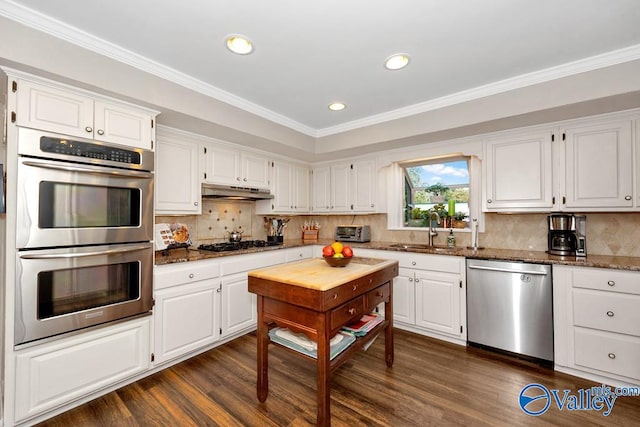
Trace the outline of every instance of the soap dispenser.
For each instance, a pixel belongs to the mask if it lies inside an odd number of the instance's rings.
[[[447,237],[447,243],[448,247],[452,248],[455,247],[456,243],[456,238],[454,234],[452,229],[450,229],[450,232],[448,236]]]

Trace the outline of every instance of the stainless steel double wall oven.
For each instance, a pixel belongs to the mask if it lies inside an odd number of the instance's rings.
[[[20,344],[148,312],[152,307],[153,235],[153,179],[154,159],[152,151],[20,128],[18,138],[17,220],[16,240],[17,258],[15,344]]]

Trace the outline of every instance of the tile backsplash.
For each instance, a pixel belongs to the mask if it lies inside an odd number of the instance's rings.
[[[233,202],[203,199],[202,215],[178,216],[156,216],[156,223],[165,222],[170,223],[179,222],[187,225],[194,245],[228,240],[228,232],[235,230],[243,230],[243,239],[266,239],[266,231],[264,227],[262,215],[255,215],[255,202]],[[547,250],[547,214],[501,214],[491,213],[485,215],[485,231],[479,234],[479,245],[490,248],[543,251]],[[640,213],[587,213],[587,253],[593,255],[611,255],[640,257]],[[329,216],[311,215],[287,216],[290,220],[284,234],[286,240],[301,239],[301,228],[305,221],[317,221],[321,225],[319,239],[332,239],[335,227],[342,224],[362,224],[371,226],[372,240],[423,243],[427,240],[426,231],[387,230],[387,214],[374,214],[372,215],[333,215]],[[470,233],[454,230],[457,246],[466,246],[471,244]],[[441,231],[434,239],[436,244],[446,244],[446,233]]]

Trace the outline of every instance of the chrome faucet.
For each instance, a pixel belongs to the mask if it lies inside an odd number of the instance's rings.
[[[438,235],[438,232],[433,228],[432,223],[434,219],[439,223],[441,219],[438,213],[436,212],[431,212],[429,215],[429,233],[428,242],[429,246],[433,246],[433,238]]]

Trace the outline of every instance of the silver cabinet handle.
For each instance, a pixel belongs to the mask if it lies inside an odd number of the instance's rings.
[[[492,199],[487,199],[487,203],[490,203],[488,204],[492,203]]]
[[[191,279],[192,279],[196,276],[192,273],[190,273],[188,277]]]
[[[608,357],[611,359],[615,359],[616,357],[617,356],[613,353],[608,353]]]
[[[408,278],[409,282],[413,282],[413,278],[409,278],[409,280]]]
[[[417,277],[415,280],[415,283],[419,283],[419,279]]]
[[[611,280],[607,282],[608,285],[612,287],[615,286],[615,281],[614,281]]]
[[[105,130],[99,129],[97,131],[98,135],[104,135],[105,132],[103,131]]]
[[[626,197],[625,195],[625,200],[630,201],[628,200],[632,200],[632,196],[628,195]]]
[[[411,264],[414,266],[416,265],[416,262],[414,261],[413,260]]]
[[[236,177],[236,180],[239,181],[241,180],[240,177]]]
[[[196,202],[198,201],[194,202],[194,206],[198,206],[198,202]]]
[[[614,317],[614,312],[610,311],[607,311],[606,313],[608,317]]]
[[[92,127],[88,126],[86,128],[85,126],[85,131],[88,133],[92,133],[93,131]]]
[[[243,181],[246,182],[247,180],[247,178],[244,178]]]

